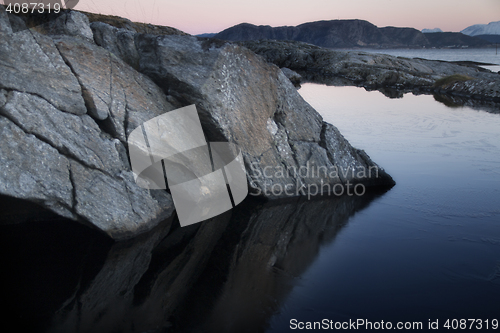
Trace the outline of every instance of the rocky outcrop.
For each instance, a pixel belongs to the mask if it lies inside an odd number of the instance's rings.
[[[247,41],[239,43],[264,57],[268,62],[297,71],[305,77],[311,78],[315,81],[326,82],[330,79],[341,79],[353,85],[363,86],[370,89],[383,89],[390,88],[398,90],[413,90],[431,93],[450,94],[458,96],[496,102],[500,102],[500,75],[491,72],[480,67],[473,63],[457,63],[419,59],[411,59],[380,54],[375,54],[358,51],[337,51],[299,42],[279,41]],[[436,85],[436,81],[457,74],[469,77],[469,81],[451,85]]]
[[[431,47],[459,47],[463,46],[478,47],[484,47],[491,44],[486,41],[478,38],[474,38],[458,33],[443,33],[425,34],[413,28],[387,27],[379,28],[371,23],[363,20],[331,20],[305,23],[297,26],[284,26],[278,27],[260,26],[244,23],[236,25],[216,34],[214,38],[231,41],[268,40],[278,40],[299,41],[327,48],[356,48],[360,47],[381,48],[387,48],[410,47],[414,48]]]
[[[86,16],[78,12],[67,12],[39,29],[19,29],[14,33],[7,14],[2,10],[0,14],[1,39],[0,50],[0,171],[0,194],[37,203],[62,216],[94,226],[115,239],[129,238],[150,229],[172,214],[174,209],[170,194],[162,190],[145,190],[136,185],[130,167],[126,141],[130,132],[147,120],[179,107],[196,103],[204,131],[209,141],[227,141],[237,144],[242,151],[252,195],[271,198],[317,194],[336,188],[344,191],[359,183],[376,186],[392,186],[394,181],[363,152],[353,148],[332,125],[324,123],[320,115],[304,101],[280,69],[241,46],[183,35],[155,35],[138,33],[132,28],[119,28],[99,21],[90,24]]]

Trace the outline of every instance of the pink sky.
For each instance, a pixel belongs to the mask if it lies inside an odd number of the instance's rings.
[[[413,27],[417,29],[440,27],[443,31],[459,31],[473,24],[486,23],[500,20],[500,0],[341,0],[255,0],[242,2],[235,0],[211,0],[207,1],[197,0],[80,0],[75,9],[105,14],[111,14],[126,17],[135,21],[171,26],[192,34],[218,32],[236,24],[244,22],[260,25],[280,26],[285,25],[297,25],[302,23],[320,20],[345,19],[364,19],[380,27],[386,26]]]

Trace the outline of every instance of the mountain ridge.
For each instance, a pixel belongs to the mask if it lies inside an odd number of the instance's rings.
[[[349,20],[328,20],[308,22],[295,26],[288,26],[272,27],[268,25],[255,25],[248,23],[241,23],[217,33],[213,38],[232,41],[258,40],[262,39],[283,40],[291,40],[309,43],[322,47],[335,48],[369,47],[386,48],[408,47],[412,48],[431,47],[486,47],[491,44],[487,41],[482,39],[464,35],[460,33],[433,33],[431,38],[417,29],[406,27],[378,27],[368,21],[356,19]]]

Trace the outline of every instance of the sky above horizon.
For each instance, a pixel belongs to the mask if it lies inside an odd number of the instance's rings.
[[[311,21],[341,19],[364,19],[380,27],[388,26],[411,27],[420,30],[424,28],[439,28],[445,31],[460,31],[473,24],[483,24],[500,20],[500,0],[334,0],[256,0],[243,2],[224,0],[185,0],[181,1],[159,0],[80,0],[75,9],[97,13],[126,17],[134,21],[170,26],[192,34],[211,33],[218,32],[237,24],[245,22],[260,25],[282,26],[287,25],[292,26]]]

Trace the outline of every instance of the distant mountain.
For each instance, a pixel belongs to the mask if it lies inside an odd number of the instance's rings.
[[[363,20],[330,20],[305,23],[297,26],[283,26],[279,27],[263,26],[258,26],[247,23],[238,24],[215,35],[214,37],[222,40],[239,41],[267,39],[276,40],[291,40],[304,42],[324,47],[335,48],[370,47],[383,48],[414,47],[461,47],[465,46],[478,47],[487,46],[491,43],[481,39],[464,35],[459,33],[439,33],[425,34],[413,28],[384,27],[379,28],[371,23]]]
[[[462,33],[470,36],[485,35],[500,35],[500,21],[495,21],[497,22],[491,22],[487,24],[478,24],[470,26],[460,32]]]
[[[211,38],[215,36],[217,34],[215,33],[205,33],[203,34],[199,34],[195,36],[200,37],[202,37]]]
[[[432,29],[422,29],[422,31],[420,32],[425,33],[431,33],[444,32],[439,28],[436,28]]]
[[[214,36],[219,39],[237,41],[263,39],[288,40],[293,40],[305,42],[325,47],[338,48],[343,48],[363,46],[385,46],[389,47],[394,46],[418,46],[427,44],[425,38],[421,32],[412,28],[396,28],[392,27],[380,28],[364,20],[334,20],[330,21],[321,21],[306,23],[296,26],[284,26],[280,27],[262,26],[258,26],[246,23],[240,24],[227,29]]]

